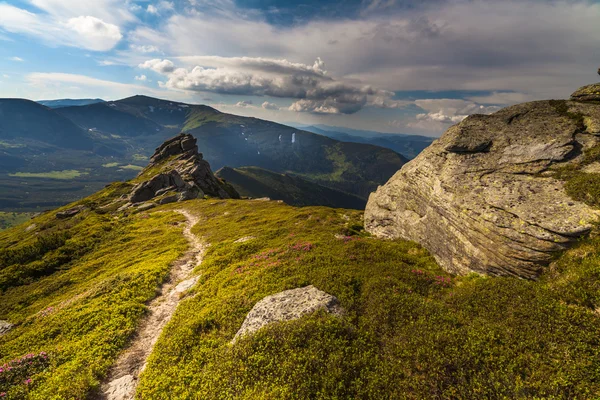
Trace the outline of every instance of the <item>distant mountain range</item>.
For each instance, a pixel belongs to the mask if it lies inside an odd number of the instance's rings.
[[[222,113],[208,106],[180,103],[143,96],[136,96],[118,101],[96,102],[91,104],[51,108],[32,101],[17,99],[0,99],[0,186],[7,189],[0,194],[0,209],[33,209],[41,205],[45,207],[57,205],[93,192],[110,181],[131,178],[144,164],[155,148],[167,138],[182,132],[192,133],[198,140],[199,148],[214,170],[227,166],[232,168],[255,167],[252,187],[248,188],[256,197],[257,180],[273,182],[274,177],[285,175],[287,187],[295,186],[309,189],[307,182],[317,185],[315,191],[327,188],[336,192],[328,192],[325,197],[333,198],[345,194],[349,196],[346,203],[358,209],[357,199],[364,205],[369,194],[379,185],[384,184],[408,159],[389,149],[366,143],[344,142],[325,136],[268,121]],[[314,197],[310,201],[296,198],[294,204],[316,204]]]
[[[358,130],[342,127],[322,125],[308,125],[292,124],[294,127],[322,135],[341,141],[375,145],[393,150],[411,159],[415,157],[435,140],[435,138],[420,135],[408,134],[383,133],[374,131]]]
[[[81,106],[105,102],[101,99],[59,99],[57,100],[40,100],[36,102],[40,104],[50,108],[56,108],[76,106]]]

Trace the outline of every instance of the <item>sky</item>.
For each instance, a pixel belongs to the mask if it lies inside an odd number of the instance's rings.
[[[308,0],[295,2],[276,0],[0,0],[0,96],[32,99],[95,98],[114,100],[138,94],[191,103],[210,105],[224,112],[294,124],[322,124],[394,133],[407,133],[439,136],[444,130],[473,113],[490,113],[513,103],[550,98],[567,98],[578,87],[599,81],[596,72],[600,66],[600,1],[583,0]]]

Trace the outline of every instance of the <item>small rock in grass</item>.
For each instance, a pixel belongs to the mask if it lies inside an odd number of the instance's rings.
[[[0,336],[1,336],[9,332],[9,331],[15,326],[7,321],[1,320],[0,320]]]
[[[342,315],[342,309],[339,305],[337,298],[312,286],[284,291],[280,293],[266,297],[255,305],[247,316],[242,326],[236,334],[232,342],[235,343],[240,337],[251,334],[268,325],[275,322],[293,320],[298,319],[305,315],[322,309],[329,313],[336,315]]]
[[[144,211],[152,209],[156,207],[156,204],[154,203],[145,203],[136,208],[139,211]]]
[[[247,237],[243,237],[235,241],[234,243],[244,243],[251,240],[255,239],[255,237],[253,236],[245,236]]]
[[[81,205],[56,213],[56,218],[61,219],[65,219],[70,218],[78,214],[85,209],[85,207]]]

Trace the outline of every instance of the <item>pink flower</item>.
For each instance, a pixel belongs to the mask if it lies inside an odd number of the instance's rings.
[[[6,393],[5,392],[1,392],[3,393],[0,393],[0,397],[6,397]]]
[[[23,382],[27,385],[31,384],[32,382],[31,378],[28,379]]]

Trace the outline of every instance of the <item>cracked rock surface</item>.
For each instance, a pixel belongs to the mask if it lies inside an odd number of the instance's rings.
[[[598,217],[598,211],[569,197],[565,191],[563,182],[552,177],[548,170],[561,166],[576,164],[586,150],[600,143],[600,105],[590,101],[540,101],[512,106],[490,115],[473,115],[448,130],[444,135],[392,177],[388,183],[371,194],[365,213],[365,226],[370,233],[383,238],[401,238],[418,242],[432,253],[443,268],[452,273],[463,274],[475,272],[491,275],[504,275],[535,279],[549,263],[554,252],[565,249],[590,230]]]

